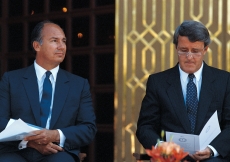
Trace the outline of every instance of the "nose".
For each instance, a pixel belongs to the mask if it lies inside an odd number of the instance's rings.
[[[61,42],[58,43],[58,49],[62,49],[66,47],[66,44],[65,43],[61,41]]]
[[[189,60],[191,58],[192,59],[193,58],[193,54],[190,52],[189,51],[186,55],[186,56]]]

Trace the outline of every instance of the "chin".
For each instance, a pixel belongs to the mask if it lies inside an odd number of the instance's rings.
[[[186,68],[181,68],[183,71],[190,74],[196,72],[196,69],[193,67],[184,67]]]
[[[63,62],[64,58],[57,58],[56,61],[60,63]]]
[[[193,69],[189,69],[189,70],[184,71],[189,74],[195,73],[197,71]]]

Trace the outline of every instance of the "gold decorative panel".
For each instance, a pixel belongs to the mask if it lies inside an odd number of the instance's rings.
[[[131,154],[135,152],[144,152],[143,148],[139,143],[135,136],[136,128],[136,124],[138,117],[142,100],[145,93],[145,87],[147,79],[150,74],[165,70],[174,66],[177,62],[177,56],[174,45],[172,42],[174,32],[177,26],[185,20],[193,20],[200,21],[209,29],[212,42],[208,51],[205,57],[205,61],[208,65],[223,69],[230,71],[230,11],[226,9],[230,8],[230,1],[222,0],[116,0],[116,21],[115,25],[116,33],[115,77],[115,82],[116,86],[115,95],[115,149],[114,153],[116,162],[130,162],[135,160]]]

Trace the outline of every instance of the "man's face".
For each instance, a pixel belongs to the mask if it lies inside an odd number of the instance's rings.
[[[178,38],[178,42],[177,49],[175,50],[182,52],[188,52],[197,53],[201,54],[199,55],[194,56],[194,55],[190,53],[187,55],[178,55],[178,59],[181,69],[185,72],[191,74],[189,73],[194,73],[197,71],[198,71],[202,64],[204,56],[208,49],[208,47],[207,45],[204,49],[204,42],[197,41],[195,42],[190,42],[188,38],[185,36],[179,36]]]
[[[42,37],[42,42],[41,46],[38,42],[35,42],[35,49],[37,53],[36,56],[36,61],[39,65],[48,70],[49,70],[57,66],[64,60],[66,52],[66,39],[65,35],[63,31],[60,27],[56,25],[51,23],[48,23],[44,25],[41,35]]]

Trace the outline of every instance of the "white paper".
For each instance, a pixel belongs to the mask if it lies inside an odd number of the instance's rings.
[[[26,123],[20,119],[16,120],[12,119],[10,119],[6,127],[0,134],[0,142],[15,141],[20,140],[24,140],[22,139],[26,136],[30,136],[35,134],[31,133],[35,130],[39,130],[42,128],[35,126]]]
[[[173,132],[166,132],[166,139],[167,141],[171,141],[179,145],[183,148],[185,152],[188,152],[192,154],[195,153],[195,150],[199,149],[199,136],[190,134],[177,133]],[[169,140],[170,138],[171,136],[171,140]]]
[[[200,134],[201,135],[185,134],[181,133],[169,132],[166,131],[166,141],[171,141],[179,145],[183,148],[184,148],[184,151],[191,153],[189,154],[193,154],[197,151],[204,150],[217,135],[221,132],[219,124],[217,115],[217,111],[215,111],[215,112],[211,117],[203,128]]]
[[[200,150],[204,150],[210,143],[221,131],[218,120],[217,111],[216,111],[209,120],[204,127],[201,132],[199,136],[200,144]]]

